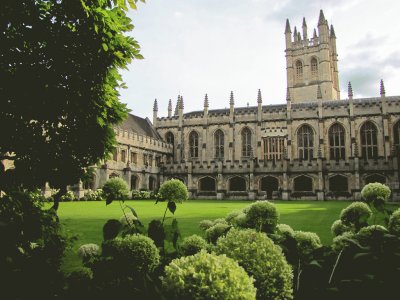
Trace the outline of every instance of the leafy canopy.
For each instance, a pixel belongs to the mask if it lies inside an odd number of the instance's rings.
[[[57,188],[75,183],[82,177],[86,168],[104,158],[112,151],[115,140],[113,125],[122,121],[127,115],[128,110],[124,104],[120,103],[118,89],[125,87],[118,70],[126,67],[134,59],[142,59],[139,44],[131,37],[126,34],[134,28],[126,14],[128,7],[137,8],[134,0],[44,0],[40,1],[28,0],[2,0],[0,4],[0,97],[1,101],[0,120],[0,128],[4,128],[0,142],[0,160],[6,159],[14,161],[15,170],[4,171],[4,167],[0,168],[0,189],[41,186],[46,182]]]

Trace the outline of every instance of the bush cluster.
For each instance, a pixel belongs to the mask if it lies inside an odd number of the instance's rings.
[[[349,231],[345,232],[341,233],[343,234],[338,235],[333,239],[332,248],[335,252],[339,252],[343,249],[347,247],[352,244],[350,240],[352,240],[355,238],[355,234],[352,232]]]
[[[364,186],[365,187],[361,190],[361,194],[363,198],[367,201],[373,201],[377,199],[381,199],[385,201],[389,199],[391,192],[390,188],[387,186],[383,184],[376,182],[374,183],[370,183]]]
[[[177,179],[173,179],[166,181],[161,185],[159,190],[159,194],[162,199],[166,201],[172,201],[180,203],[188,199],[188,192],[187,188],[184,183]]]
[[[75,195],[72,191],[68,191],[63,195],[61,196],[60,200],[64,202],[67,202],[79,200],[75,197]]]
[[[113,199],[114,200],[124,200],[129,199],[129,188],[127,184],[122,178],[116,177],[115,178],[109,179],[104,185],[102,189],[103,191],[103,195],[107,202],[107,203],[111,203]]]
[[[294,237],[297,243],[297,247],[298,251],[301,256],[306,256],[310,254],[315,250],[321,247],[322,247],[322,245],[320,239],[316,233],[311,232],[295,231],[294,233]]]
[[[181,244],[180,245],[180,253],[182,256],[186,256],[193,255],[201,251],[202,250],[206,250],[210,247],[209,246],[205,239],[200,236],[195,234],[184,238]]]
[[[103,197],[103,193],[102,189],[99,189],[95,190],[87,190],[84,194],[83,200],[88,201],[100,201],[104,199]]]
[[[280,247],[276,246],[264,233],[258,232],[252,229],[240,229],[232,228],[225,237],[218,238],[215,250],[219,254],[224,254],[234,259],[246,270],[248,274],[254,277],[257,290],[257,298],[262,299],[293,299],[292,281],[293,277],[292,271],[283,254]]]
[[[151,192],[147,191],[144,191],[134,190],[133,189],[131,198],[134,200],[146,200],[151,199]]]
[[[246,223],[247,227],[252,228],[256,230],[268,233],[272,233],[274,232],[279,219],[279,214],[274,204],[268,201],[257,201],[253,203],[246,208]]]
[[[335,220],[331,227],[331,231],[334,237],[344,234],[343,233],[351,231],[352,229],[350,226],[343,224],[342,220]]]
[[[100,254],[100,247],[96,244],[91,243],[89,244],[85,244],[80,246],[78,250],[78,256],[84,261],[86,261]]]
[[[169,265],[165,267],[165,275],[162,279],[163,289],[174,299],[247,299],[255,299],[256,291],[253,284],[253,279],[249,277],[243,268],[239,266],[237,262],[230,258],[224,255],[220,255],[210,254],[204,251],[202,251],[194,255],[173,260]]]
[[[389,219],[388,225],[388,229],[390,232],[391,233],[395,235],[400,236],[400,208],[396,209],[391,215]]]
[[[219,238],[227,233],[227,232],[231,227],[231,226],[225,223],[216,223],[216,224],[209,228],[205,231],[206,237],[209,242],[215,244],[218,239]]]
[[[353,202],[348,206],[341,211],[340,218],[343,224],[350,227],[357,232],[363,227],[368,226],[368,219],[372,216],[372,211],[366,203],[362,202]]]

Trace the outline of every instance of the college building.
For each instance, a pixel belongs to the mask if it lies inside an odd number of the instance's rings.
[[[117,148],[111,159],[97,166],[93,182],[82,188],[99,188],[110,178],[118,176],[127,181],[132,190],[157,190],[161,183],[171,178],[177,178],[183,181],[188,188],[191,198],[228,199],[314,199],[319,200],[340,199],[359,200],[362,186],[371,182],[386,183],[392,190],[392,200],[399,200],[400,96],[386,96],[384,82],[377,82],[376,97],[357,99],[353,98],[352,85],[348,84],[345,99],[341,99],[335,31],[328,23],[321,10],[317,27],[309,37],[305,18],[300,31],[294,26],[293,32],[288,19],[285,27],[287,82],[287,95],[285,103],[276,105],[264,105],[261,91],[255,92],[254,106],[236,107],[234,93],[228,93],[226,101],[229,105],[229,109],[212,109],[206,94],[203,109],[198,111],[184,112],[184,97],[179,95],[173,112],[171,99],[165,116],[159,116],[157,99],[154,103],[152,121],[132,115],[121,125],[115,128],[118,144]]]

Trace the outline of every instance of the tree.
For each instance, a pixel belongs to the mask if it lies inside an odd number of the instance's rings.
[[[113,125],[122,121],[127,116],[128,108],[120,102],[118,89],[125,87],[118,69],[127,67],[132,59],[142,59],[138,43],[126,34],[134,28],[127,15],[128,5],[136,10],[136,0],[2,0],[0,4],[0,97],[1,101],[0,126],[3,130],[0,140],[0,161],[5,159],[14,161],[15,169],[4,171],[4,165],[0,170],[0,190],[40,187],[49,182],[51,186],[65,191],[66,185],[77,183],[84,173],[87,167],[97,163],[112,151],[115,143]]]

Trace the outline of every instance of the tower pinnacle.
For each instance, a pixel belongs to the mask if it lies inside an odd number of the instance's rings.
[[[325,23],[326,21],[324,14],[322,9],[321,8],[319,18],[318,25],[321,25]]]
[[[258,90],[257,103],[262,103],[261,89],[260,91],[260,89]]]
[[[153,111],[156,112],[158,111],[158,106],[157,99],[155,99],[154,102],[153,107]]]
[[[351,99],[352,99],[353,95],[353,92],[351,82],[348,82],[348,98]]]
[[[230,105],[233,106],[234,104],[234,98],[233,91],[231,91],[230,98]]]
[[[381,78],[380,85],[380,94],[381,96],[385,96],[385,89],[383,80]]]
[[[286,19],[286,21],[285,34],[290,33],[291,33],[290,22],[289,24],[289,19]]]
[[[207,107],[208,108],[209,107],[209,103],[208,96],[209,95],[205,94],[204,105],[205,109]]]

